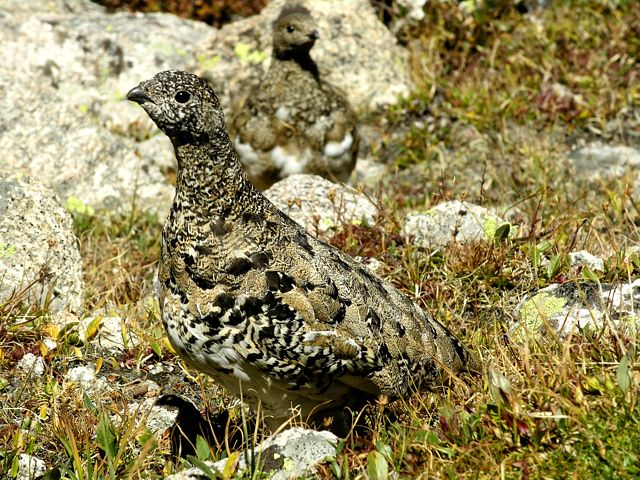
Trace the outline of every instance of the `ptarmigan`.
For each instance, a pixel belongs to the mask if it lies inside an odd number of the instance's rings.
[[[272,420],[268,426],[277,425],[297,409],[305,419],[325,409],[335,411],[381,393],[393,397],[406,396],[412,389],[436,384],[444,371],[460,371],[470,360],[470,355],[445,327],[430,317],[411,300],[344,253],[308,235],[303,228],[280,211],[248,181],[225,128],[224,116],[214,91],[197,76],[176,70],[162,72],[128,92],[127,99],[139,103],[174,145],[178,168],[175,198],[163,230],[159,270],[161,315],[170,341],[179,355],[195,368],[209,374],[233,394],[255,406],[261,402],[262,410]]]
[[[280,179],[295,173],[311,173],[320,175],[335,181],[347,181],[356,161],[359,139],[356,127],[356,117],[342,91],[322,79],[309,52],[319,37],[315,22],[306,8],[299,6],[285,6],[273,25],[273,51],[270,68],[258,86],[243,93],[230,124],[231,136],[250,179],[260,190],[264,190]]]

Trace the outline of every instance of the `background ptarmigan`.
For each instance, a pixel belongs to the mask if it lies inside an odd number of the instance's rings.
[[[435,384],[444,371],[458,372],[470,362],[470,355],[445,327],[427,315],[416,304],[342,252],[308,235],[300,226],[280,211],[247,180],[225,128],[224,116],[214,91],[199,77],[182,71],[166,71],[132,89],[126,98],[139,103],[175,146],[178,168],[175,199],[163,231],[159,272],[161,315],[171,344],[190,365],[213,376],[231,393],[255,405],[261,403],[263,412],[272,419],[271,426],[291,415],[291,409],[298,409],[304,418],[326,409],[336,410],[380,393],[395,397],[407,395],[412,389]]]
[[[230,131],[241,160],[252,183],[262,191],[280,179],[295,173],[311,173],[321,175],[332,180],[346,182],[355,164],[358,150],[359,138],[356,128],[356,117],[342,91],[323,80],[319,75],[318,68],[310,56],[310,51],[318,37],[315,22],[306,8],[299,6],[285,6],[273,25],[273,51],[270,68],[258,86],[242,94],[230,123]]]

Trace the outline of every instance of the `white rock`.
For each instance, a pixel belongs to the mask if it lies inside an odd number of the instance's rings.
[[[34,480],[44,474],[46,470],[46,465],[44,461],[37,457],[22,453],[18,458],[18,465],[19,463],[18,474],[15,480]]]
[[[136,15],[123,12],[110,14],[89,0],[64,0],[17,2],[13,0],[0,0],[0,55],[4,60],[0,65],[0,148],[3,152],[3,164],[12,171],[26,172],[43,180],[60,194],[64,202],[70,197],[82,205],[128,211],[134,201],[144,210],[165,215],[171,202],[173,189],[165,175],[167,163],[174,161],[172,149],[154,149],[155,142],[142,142],[138,151],[134,139],[125,137],[132,126],[135,131],[151,131],[151,123],[141,115],[138,107],[124,100],[124,94],[143,79],[149,78],[159,71],[171,68],[183,68],[194,58],[203,38],[213,30],[206,25],[167,14]]]
[[[371,189],[377,188],[380,182],[388,171],[388,166],[370,158],[358,158],[350,179],[350,183],[354,185],[362,185]]]
[[[301,225],[311,234],[322,238],[328,236],[329,231],[341,223],[374,224],[378,211],[376,206],[363,194],[347,186],[333,183],[328,180],[316,175],[304,174],[296,174],[288,177],[276,183],[263,193],[280,209]]]
[[[18,361],[17,366],[18,369],[27,374],[34,377],[40,377],[44,374],[45,370],[45,363],[42,357],[37,356],[30,352],[27,353]]]
[[[338,439],[334,434],[326,431],[317,431],[294,427],[268,439],[256,447],[255,454],[260,460],[267,478],[274,480],[287,480],[301,478],[306,478],[313,473],[313,467],[329,458],[335,456]],[[165,480],[196,480],[203,473],[195,467],[170,476]],[[206,462],[208,466],[215,471],[222,472],[228,460],[224,459],[215,463]],[[244,471],[247,467],[245,459],[251,452],[246,452],[240,456],[237,468],[238,473]]]
[[[640,167],[640,150],[635,148],[623,145],[609,145],[599,142],[592,142],[575,150],[569,154],[568,159],[575,168],[577,175],[588,180],[592,180],[607,179],[621,176],[630,169],[636,169]]]
[[[585,250],[580,250],[582,251],[572,252],[569,254],[570,258],[570,262],[572,267],[582,266],[586,266],[592,271],[604,272],[604,261],[599,257],[593,255]]]
[[[151,433],[161,435],[165,430],[173,425],[178,414],[178,409],[171,409],[155,405],[156,398],[147,398],[141,401],[132,401],[127,405],[127,409],[120,412],[120,418],[130,418],[133,416],[137,422],[144,421],[145,425]],[[118,418],[114,418],[114,421],[119,422]]]
[[[439,204],[424,213],[414,212],[410,213],[405,217],[404,226],[404,232],[406,236],[413,237],[414,244],[422,248],[436,248],[443,247],[453,242],[468,242],[474,240],[492,240],[498,228],[509,223],[496,215],[484,207],[464,202],[454,200]],[[510,226],[510,236],[515,233],[514,227]]]
[[[578,283],[553,284],[523,298],[516,310],[519,318],[514,330],[518,336],[525,330],[545,338],[550,331],[562,338],[587,327],[592,331],[597,331],[605,327],[610,327],[621,333],[636,334],[640,329],[640,278],[630,283],[624,283],[615,285],[584,282]]]
[[[93,394],[94,393],[98,393],[105,389],[106,385],[106,381],[102,378],[97,378],[95,370],[95,365],[89,364],[85,366],[79,366],[69,369],[64,378],[69,382],[77,385],[83,389],[87,393]]]
[[[123,325],[124,319],[119,316],[112,316],[102,313],[96,313],[82,320],[79,327],[80,338],[84,342],[88,341],[95,345],[102,350],[107,352],[114,353],[125,351],[140,344],[140,339],[138,335],[130,329],[123,329]],[[88,330],[91,324],[99,321],[100,325],[92,338],[87,339]]]

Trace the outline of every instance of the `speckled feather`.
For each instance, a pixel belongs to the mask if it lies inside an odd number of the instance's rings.
[[[381,393],[396,397],[406,395],[411,388],[427,387],[439,381],[442,371],[459,371],[469,362],[469,354],[445,327],[430,317],[412,301],[344,253],[312,237],[277,208],[248,181],[226,132],[223,114],[213,90],[199,77],[180,71],[164,71],[130,91],[127,98],[140,104],[174,144],[178,167],[176,195],[163,231],[159,272],[161,314],[171,344],[190,365],[213,376],[232,393],[255,405],[260,401],[265,412],[276,419],[286,418],[294,406],[305,416],[327,408],[337,408]]]
[[[276,181],[294,173],[314,173],[333,180],[347,181],[356,161],[359,139],[356,127],[356,117],[343,92],[320,77],[317,66],[311,58],[309,52],[318,36],[315,21],[304,7],[285,7],[273,25],[273,53],[270,68],[258,86],[242,93],[230,124],[231,136],[251,181],[260,189],[267,188]]]

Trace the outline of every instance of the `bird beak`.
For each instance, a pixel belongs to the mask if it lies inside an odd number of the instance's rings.
[[[320,37],[318,31],[314,30],[314,32],[313,30],[309,36],[314,41],[319,39]]]
[[[127,100],[135,102],[141,105],[146,102],[151,102],[151,99],[149,97],[140,86],[136,86],[127,93],[126,98]]]

